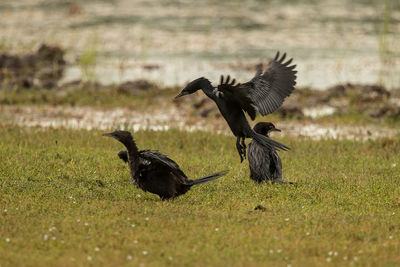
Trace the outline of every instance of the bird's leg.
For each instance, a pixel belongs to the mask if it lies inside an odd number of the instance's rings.
[[[238,152],[240,157],[241,162],[243,162],[243,157],[242,155],[243,151],[242,153],[242,148],[240,144],[240,137],[237,137],[236,146]]]
[[[247,149],[245,142],[245,137],[242,137],[241,144],[242,148],[242,152],[245,159],[246,157],[246,147]]]

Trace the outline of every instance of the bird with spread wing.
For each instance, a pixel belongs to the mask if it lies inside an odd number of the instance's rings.
[[[236,145],[241,161],[246,157],[246,151],[245,138],[252,138],[262,145],[270,149],[277,150],[289,150],[290,148],[278,142],[271,139],[267,136],[256,133],[250,126],[248,121],[245,116],[245,111],[253,121],[258,113],[264,116],[273,112],[281,106],[285,98],[291,94],[295,87],[296,83],[296,65],[291,65],[292,59],[285,61],[286,53],[281,56],[278,51],[275,58],[269,62],[269,66],[263,73],[261,66],[257,71],[254,77],[248,82],[241,84],[237,84],[235,79],[231,80],[229,75],[225,80],[222,75],[220,83],[216,88],[212,86],[210,81],[203,77],[197,79],[189,83],[175,98],[194,93],[200,89],[210,98],[215,102],[222,115],[227,122],[232,132],[237,138]]]

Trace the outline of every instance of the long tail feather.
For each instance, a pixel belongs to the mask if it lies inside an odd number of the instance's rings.
[[[253,135],[252,138],[259,143],[264,146],[271,149],[276,150],[282,150],[286,151],[291,149],[290,148],[278,142],[273,140],[268,137],[257,133],[253,131]]]
[[[226,170],[224,171],[223,171],[206,176],[199,178],[195,180],[191,180],[191,184],[189,185],[196,185],[201,184],[212,181],[223,176],[227,174],[229,172]]]

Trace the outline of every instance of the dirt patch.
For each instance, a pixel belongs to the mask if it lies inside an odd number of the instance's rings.
[[[0,82],[1,88],[26,88],[24,89],[39,88],[50,89],[56,87],[59,80],[62,78],[66,63],[64,59],[64,50],[55,46],[41,45],[37,51],[31,54],[21,55],[0,54]]]

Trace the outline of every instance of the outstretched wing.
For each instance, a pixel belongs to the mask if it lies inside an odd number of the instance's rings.
[[[234,102],[241,107],[241,109],[248,113],[252,120],[254,120],[256,116],[256,108],[255,104],[249,95],[245,88],[244,88],[239,84],[235,84],[235,78],[230,83],[230,77],[229,74],[224,82],[224,76],[221,76],[220,84],[218,85],[217,90],[218,90],[217,95],[218,97],[222,92],[223,97],[230,101]]]
[[[144,159],[149,161],[154,164],[160,164],[168,168],[173,172],[183,176],[187,178],[185,174],[180,168],[178,164],[167,156],[155,150],[142,150],[144,151],[140,151],[140,157]]]
[[[286,57],[286,53],[284,53],[281,58],[278,51],[275,57],[269,64],[269,68],[263,73],[260,67],[252,80],[240,86],[246,89],[251,99],[257,107],[258,111],[261,115],[266,115],[271,113],[281,106],[285,98],[291,94],[296,84],[296,75],[297,71],[294,70],[297,65],[290,65],[292,62],[292,58],[285,62],[284,61]]]

